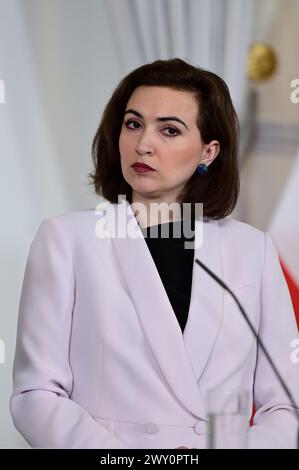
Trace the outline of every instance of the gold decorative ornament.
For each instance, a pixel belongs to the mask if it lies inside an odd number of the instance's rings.
[[[250,80],[259,81],[264,80],[272,76],[276,70],[277,66],[277,58],[275,53],[272,47],[265,43],[259,42],[252,44],[249,51],[247,62],[247,75]]]

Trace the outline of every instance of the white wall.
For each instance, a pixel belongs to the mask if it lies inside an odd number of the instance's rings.
[[[78,0],[0,0],[0,77],[6,85],[5,103],[0,105],[0,203],[1,207],[0,254],[0,339],[5,342],[6,362],[0,365],[0,447],[21,447],[26,444],[13,428],[7,402],[11,392],[11,371],[14,351],[18,305],[21,286],[29,245],[41,220],[47,216],[87,207],[95,207],[96,201],[93,190],[87,183],[87,174],[91,167],[90,147],[105,101],[124,72],[120,65],[104,2],[100,0],[89,0],[85,2]]]
[[[255,41],[266,41],[273,47],[277,55],[278,67],[274,76],[267,80],[257,83],[251,83],[251,88],[256,93],[257,107],[256,114],[257,118],[256,127],[256,132],[249,150],[243,161],[241,172],[241,191],[242,219],[251,224],[263,230],[267,230],[277,203],[294,163],[299,147],[299,103],[293,103],[290,98],[292,92],[291,83],[294,78],[299,79],[298,53],[299,35],[299,0],[267,0],[257,3],[256,20],[253,36]]]

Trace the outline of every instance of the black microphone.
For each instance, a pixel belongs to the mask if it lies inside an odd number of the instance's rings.
[[[258,333],[255,329],[248,317],[244,309],[236,296],[233,292],[221,279],[199,260],[195,258],[195,262],[204,270],[224,289],[232,296],[238,306],[240,311],[242,315],[249,327],[253,335],[257,341],[258,346],[260,347],[263,352],[276,376],[277,377],[291,404],[294,408],[299,426],[299,410],[294,398],[292,394],[278,370],[273,361],[268,351],[260,338]],[[299,449],[299,428],[298,426],[297,441],[297,449]]]

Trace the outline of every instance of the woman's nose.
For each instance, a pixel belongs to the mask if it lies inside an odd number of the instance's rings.
[[[153,152],[153,140],[149,132],[144,131],[139,137],[137,142],[136,145],[136,150],[137,154],[141,155],[146,154],[152,154]]]

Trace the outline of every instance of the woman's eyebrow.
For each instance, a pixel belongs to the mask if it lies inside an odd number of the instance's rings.
[[[161,122],[168,121],[176,121],[180,123],[186,127],[189,130],[185,122],[176,116],[166,116],[164,117],[159,117],[155,119],[158,121],[163,121]],[[133,109],[129,109],[125,111],[125,116],[127,113],[131,113],[143,119],[143,118],[142,114],[137,111]]]

